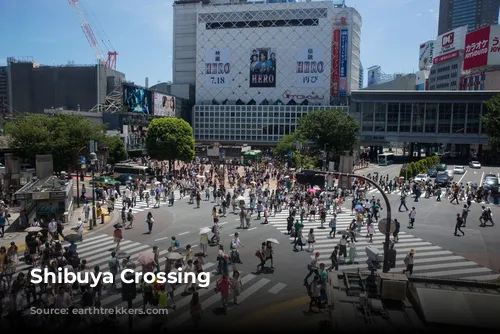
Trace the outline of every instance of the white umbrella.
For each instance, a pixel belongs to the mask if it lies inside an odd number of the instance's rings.
[[[270,242],[274,244],[279,244],[279,241],[277,239],[273,238],[270,238],[265,241]]]
[[[185,257],[181,254],[177,252],[169,252],[166,256],[167,259],[172,260],[179,260],[184,258]]]
[[[199,235],[205,234],[209,234],[207,233],[211,232],[211,228],[209,227],[205,227],[201,229],[200,230]]]
[[[245,199],[245,197],[243,196],[238,196],[236,200],[239,201],[244,201]]]
[[[38,226],[34,226],[27,228],[23,231],[28,232],[38,232],[42,230],[42,228]]]

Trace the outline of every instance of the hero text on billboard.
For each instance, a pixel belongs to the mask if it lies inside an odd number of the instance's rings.
[[[276,87],[276,51],[270,48],[256,48],[251,50],[250,57],[250,88],[259,87]]]

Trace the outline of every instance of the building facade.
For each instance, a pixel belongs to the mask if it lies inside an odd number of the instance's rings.
[[[462,26],[467,26],[469,31],[472,31],[487,26],[498,23],[500,0],[440,0],[439,17],[438,34],[440,35]]]
[[[8,72],[8,67],[6,66],[0,66],[0,115],[5,115],[9,113],[10,113],[9,107],[8,86],[8,77],[9,79]]]
[[[360,62],[359,66],[360,70],[359,79],[359,89],[362,89],[364,86],[364,69],[361,62]]]
[[[397,74],[393,75],[393,80],[384,81],[374,84],[372,84],[362,90],[373,90],[377,91],[384,90],[416,90],[416,75],[411,73],[409,74]]]

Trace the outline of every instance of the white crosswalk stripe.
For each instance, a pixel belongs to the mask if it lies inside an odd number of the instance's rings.
[[[397,260],[396,267],[391,270],[400,272],[405,268],[404,259],[410,249],[415,249],[414,271],[413,275],[418,276],[446,278],[450,277],[469,280],[488,281],[495,279],[499,276],[489,269],[424,240],[404,232],[406,226],[402,225],[399,235],[399,242],[394,245],[397,252]],[[341,233],[345,232],[353,218],[348,210],[344,209],[337,217],[337,233],[335,238],[330,238],[330,229],[328,225],[331,215],[327,216],[326,222],[323,228],[318,217],[313,221],[304,220],[303,236],[307,237],[310,228],[314,228],[315,239],[314,252],[320,252],[319,260],[330,266],[330,256],[341,237]],[[385,236],[376,230],[372,243],[365,237],[367,230],[364,226],[356,236],[356,256],[353,264],[340,264],[339,270],[348,270],[367,269],[365,249],[366,246],[375,246],[383,253],[383,243]],[[287,209],[273,217],[269,218],[269,224],[277,228],[280,232],[287,233],[287,220],[288,214]],[[291,242],[295,239],[289,238]]]
[[[84,238],[83,242],[77,244],[77,249],[80,259],[87,260],[88,265],[92,267],[98,265],[101,272],[105,272],[109,269],[108,260],[109,262],[111,252],[115,250],[116,244],[111,236],[103,234],[94,234]],[[268,293],[277,294],[283,290],[287,285],[283,283],[277,283],[267,292],[263,288],[267,286],[271,287],[271,279],[258,276],[240,271],[241,279],[243,285],[243,289],[238,299],[239,303],[256,294]],[[200,288],[198,292],[203,304],[204,308],[219,303],[221,299],[220,294],[214,293],[217,277],[215,271],[217,268],[217,263],[207,262],[203,267],[205,272],[209,272],[211,277],[209,286],[205,288]],[[176,301],[176,310],[169,310],[169,318],[173,320],[176,324],[181,324],[190,318],[189,303],[191,299],[191,295],[181,295],[185,288],[185,284],[179,284],[176,290],[175,303]],[[113,307],[126,306],[122,299],[121,292],[111,288],[105,287],[101,299],[101,306],[105,308]],[[123,240],[120,244],[120,251],[124,251],[131,256],[131,261],[137,261],[139,254],[152,248],[152,246],[129,240]],[[20,263],[17,267],[16,277],[19,272],[27,273],[32,267],[28,264]],[[144,303],[139,292],[133,303],[133,308],[141,308]],[[163,270],[164,257],[167,253],[167,250],[160,250],[160,257]],[[76,292],[74,298],[75,305],[79,305],[80,299],[80,295]],[[116,289],[120,289],[122,285],[118,276],[117,277]],[[142,266],[138,265],[135,271],[140,271]],[[233,307],[230,301],[228,311]],[[39,285],[36,290],[39,291]]]
[[[149,200],[149,206],[147,205],[145,200],[141,201],[140,201],[138,197],[136,203],[133,207],[129,207],[131,208],[133,213],[137,213],[142,212],[149,209],[152,209],[155,203],[154,197]],[[115,210],[120,211],[124,205],[122,197],[118,197],[115,201]],[[167,205],[168,205],[168,201],[165,201],[163,197],[162,197],[160,202],[160,206]]]

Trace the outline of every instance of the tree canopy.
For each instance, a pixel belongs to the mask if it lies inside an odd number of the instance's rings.
[[[104,131],[104,126],[96,124],[80,115],[57,115],[35,114],[24,114],[26,115],[17,116],[14,121],[5,124],[5,130],[10,138],[10,144],[18,156],[31,163],[35,163],[35,155],[51,154],[53,156],[54,170],[59,171],[65,170],[69,167],[73,169],[77,163],[77,155],[79,151],[83,154],[90,153],[81,148],[87,148],[91,139],[101,143],[105,138]]]
[[[301,137],[299,132],[295,132],[293,133],[285,136],[281,138],[281,139],[277,145],[273,150],[273,153],[277,155],[286,155],[290,152],[294,152],[296,149],[296,143],[298,142],[304,144],[305,140]]]
[[[357,120],[352,116],[341,109],[331,109],[329,110],[319,110],[309,113],[301,118],[297,130],[301,137],[308,141],[316,144],[320,149],[324,148],[326,143],[326,151],[337,157],[341,155],[346,151],[352,151],[355,145],[358,141],[359,131],[360,129]]]
[[[128,154],[125,147],[124,141],[120,137],[116,136],[107,136],[104,140],[103,144],[108,147],[108,160],[107,158],[108,163],[113,164],[117,163],[124,160],[128,159]]]
[[[154,159],[161,160],[173,160],[190,161],[194,159],[195,153],[195,142],[192,128],[184,119],[165,117],[161,118],[153,119],[148,126],[146,141],[146,146],[149,156]]]
[[[500,145],[500,93],[486,102],[487,110],[488,112],[484,115],[482,120],[484,127],[486,133],[489,138],[490,144],[493,147],[498,148]]]

